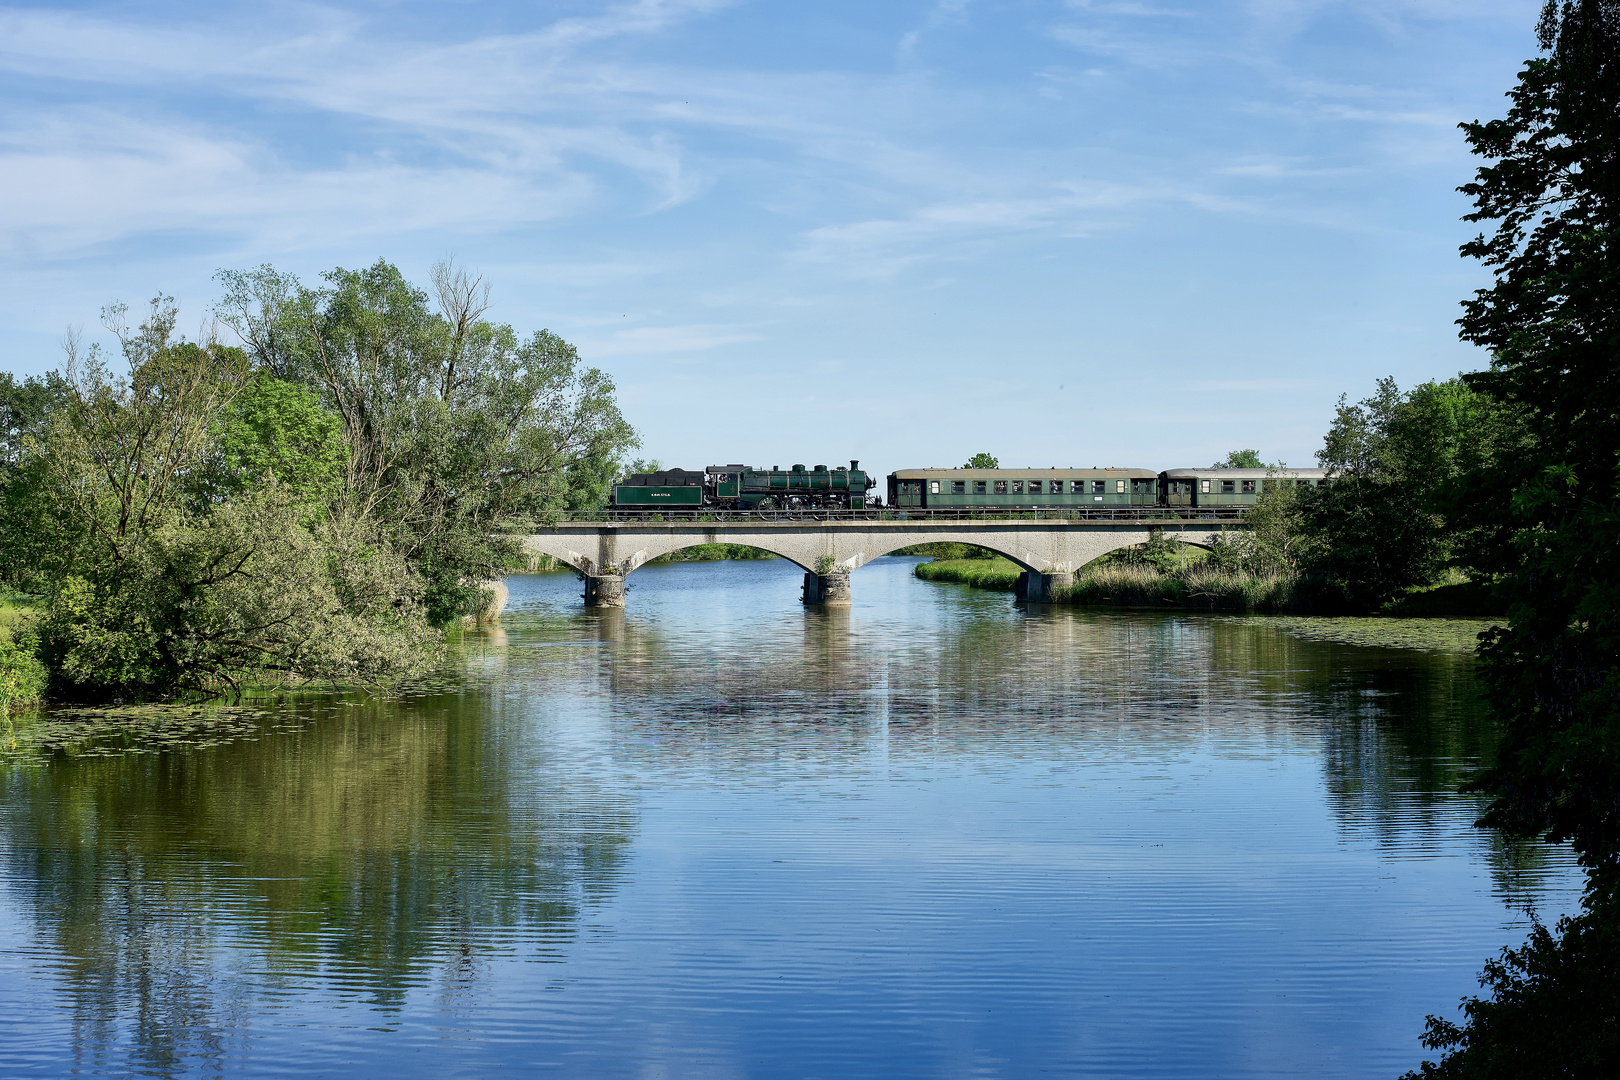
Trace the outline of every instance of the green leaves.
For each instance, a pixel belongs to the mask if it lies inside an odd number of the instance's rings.
[[[1305,562],[1320,588],[1324,586],[1353,608],[1375,609],[1408,589],[1433,583],[1451,567],[1462,567],[1483,578],[1498,572],[1503,562],[1503,491],[1496,478],[1503,462],[1516,459],[1525,438],[1521,412],[1472,389],[1463,378],[1422,384],[1405,393],[1389,378],[1381,380],[1374,395],[1354,405],[1342,398],[1318,459],[1334,480],[1300,502],[1303,527],[1316,541]]]
[[[381,261],[362,271],[332,270],[314,290],[268,267],[219,275],[227,289],[221,316],[239,331],[258,369],[305,388],[336,418],[347,458],[342,490],[359,515],[376,523],[430,583],[434,621],[448,621],[477,605],[479,581],[501,574],[511,558],[510,546],[490,537],[506,521],[525,524],[602,504],[620,458],[637,443],[634,433],[617,408],[613,381],[603,372],[582,366],[574,346],[546,330],[522,339],[512,327],[481,319],[489,294],[481,281],[446,264],[434,269],[432,294],[407,282],[394,266]]]

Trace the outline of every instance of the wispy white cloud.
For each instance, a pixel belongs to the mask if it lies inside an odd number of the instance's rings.
[[[259,243],[285,249],[330,242],[334,236],[359,237],[443,228],[481,230],[505,227],[515,220],[538,221],[566,214],[590,198],[589,178],[556,170],[541,178],[459,165],[426,168],[388,160],[385,154],[328,168],[293,168],[253,143],[223,138],[196,125],[149,123],[98,107],[60,110],[28,127],[0,130],[0,199],[7,207],[4,236],[34,252],[59,255],[144,232],[253,231]]]
[[[600,337],[587,332],[580,336],[582,353],[590,358],[635,355],[664,355],[706,352],[723,346],[764,340],[764,335],[749,327],[714,324],[633,327]]]

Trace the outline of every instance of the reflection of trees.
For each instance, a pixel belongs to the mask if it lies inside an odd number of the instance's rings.
[[[1014,749],[1089,760],[1117,753],[1140,755],[1298,750],[1322,756],[1329,803],[1344,830],[1405,847],[1470,831],[1475,802],[1458,789],[1492,755],[1499,733],[1478,702],[1470,657],[1460,653],[1374,648],[1304,638],[1272,620],[1143,613],[1054,610],[1013,617],[999,607],[958,611],[933,630],[878,638],[847,611],[807,611],[792,631],[777,627],[739,651],[728,637],[704,646],[660,638],[652,626],[624,630],[626,639],[611,656],[589,657],[589,667],[608,685],[617,719],[664,762],[683,756],[736,767],[753,758],[817,757],[836,744],[860,751],[880,726],[891,762],[913,755],[992,755]],[[1504,845],[1478,834],[1503,891],[1511,892],[1546,865],[1546,851]]]
[[[10,886],[67,962],[66,980],[84,1053],[107,1052],[127,1026],[134,1059],[162,1074],[186,1059],[216,1059],[226,1032],[239,1032],[256,988],[217,973],[246,966],[259,981],[312,983],[391,1009],[410,989],[439,977],[449,991],[475,975],[492,942],[523,934],[554,955],[592,895],[613,887],[634,816],[628,805],[590,790],[534,783],[534,755],[517,725],[499,723],[500,704],[478,694],[343,706],[311,718],[302,730],[190,753],[97,758],[12,773],[6,784],[5,844]]]
[[[1462,786],[1493,759],[1502,730],[1482,704],[1470,654],[1466,653],[1361,647],[1306,640],[1277,627],[1233,620],[1212,622],[1217,665],[1236,676],[1246,673],[1261,697],[1283,700],[1322,732],[1325,773],[1330,802],[1344,829],[1408,847],[1430,837],[1438,848],[1483,809],[1483,799],[1461,793]],[[1510,842],[1495,834],[1479,833],[1498,893],[1511,898],[1534,890],[1550,874],[1555,856],[1545,845]]]

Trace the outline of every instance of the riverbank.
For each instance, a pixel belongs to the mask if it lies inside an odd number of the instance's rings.
[[[1266,575],[1215,568],[1197,559],[1166,570],[1148,564],[1098,563],[1080,572],[1073,585],[1054,591],[1053,603],[1092,606],[1268,614],[1316,612],[1322,605],[1309,596],[1299,579],[1288,575]],[[1373,614],[1401,617],[1479,618],[1499,615],[1501,606],[1487,585],[1479,582],[1456,582],[1411,592]],[[993,591],[1014,592],[1022,569],[1014,563],[1000,556],[993,558],[940,558],[915,566],[915,576],[926,581],[955,583]]]

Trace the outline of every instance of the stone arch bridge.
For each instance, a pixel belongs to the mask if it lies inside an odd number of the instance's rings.
[[[1019,598],[1039,602],[1050,599],[1054,588],[1072,584],[1075,571],[1106,553],[1147,542],[1153,529],[1187,543],[1208,546],[1220,529],[1242,525],[1183,519],[1139,520],[992,520],[955,521],[780,521],[569,523],[521,537],[524,548],[531,553],[548,555],[573,567],[586,578],[585,601],[590,606],[617,607],[624,605],[624,577],[650,560],[694,545],[722,543],[756,546],[790,560],[806,571],[804,602],[834,605],[851,603],[850,574],[876,557],[919,543],[951,542],[981,546],[1003,555],[1027,571]]]

